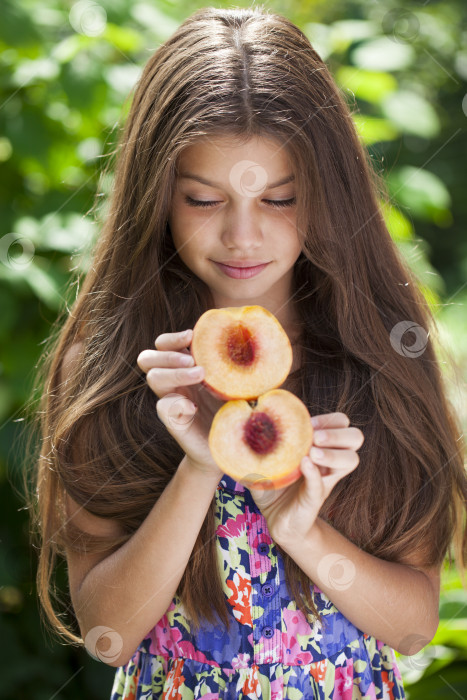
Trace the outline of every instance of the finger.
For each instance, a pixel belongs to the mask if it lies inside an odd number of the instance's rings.
[[[154,367],[149,370],[146,376],[148,384],[155,393],[160,396],[173,391],[178,387],[192,385],[200,383],[204,378],[204,369],[200,366],[195,367],[171,369]]]
[[[172,368],[194,366],[194,358],[189,354],[185,354],[174,351],[165,351],[151,350],[147,349],[142,351],[138,356],[137,361],[138,366],[146,373],[153,367]]]
[[[358,466],[360,459],[357,453],[352,450],[341,450],[327,449],[312,447],[310,451],[310,456],[313,462],[319,465],[325,466],[339,471],[350,472]]]
[[[315,429],[319,429],[347,427],[350,425],[350,421],[347,415],[341,412],[335,412],[333,413],[319,414],[311,418],[312,424]]]
[[[193,329],[186,329],[188,330],[177,333],[164,333],[159,335],[155,340],[155,346],[157,350],[180,350],[189,346],[191,344]]]
[[[189,429],[195,417],[198,407],[189,399],[183,395],[171,392],[157,401],[156,408],[157,414],[159,418],[164,424],[169,432],[175,437],[179,434]]]
[[[313,435],[313,444],[326,447],[339,448],[348,448],[354,450],[358,450],[362,445],[364,441],[364,435],[362,431],[355,427],[346,428],[328,429],[324,430],[320,429],[315,431]]]

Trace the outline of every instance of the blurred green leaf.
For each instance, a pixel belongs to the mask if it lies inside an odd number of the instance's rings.
[[[140,25],[146,29],[150,29],[157,36],[164,40],[168,38],[178,28],[178,22],[172,17],[162,11],[158,5],[146,2],[136,2],[130,6],[130,14]]]
[[[380,205],[386,224],[391,235],[396,241],[412,239],[413,235],[413,227],[411,223],[400,210],[389,202],[384,201],[380,201]]]
[[[106,69],[105,73],[105,77],[110,86],[118,93],[121,95],[122,99],[132,90],[134,86],[141,76],[141,70],[139,66],[127,63],[127,64],[114,65]]]
[[[392,92],[396,91],[398,86],[397,80],[389,73],[359,69],[352,66],[341,66],[336,72],[335,76],[338,83],[342,86],[352,91],[357,97],[373,103],[379,104],[383,98]]]
[[[435,110],[425,98],[413,91],[403,90],[399,90],[388,95],[382,100],[381,107],[383,114],[392,121],[395,126],[402,131],[411,133],[428,138],[436,136],[440,130],[440,122]]]
[[[316,22],[307,22],[302,28],[313,47],[324,62],[326,60],[333,49],[332,40],[332,30],[331,26],[326,25]]]
[[[399,43],[387,37],[379,37],[363,43],[351,51],[351,61],[357,66],[364,69],[378,71],[389,71],[400,70],[409,66],[412,62],[414,58],[414,50],[410,45]]]
[[[143,38],[140,33],[128,27],[124,27],[109,23],[108,22],[102,37],[108,41],[122,52],[134,52],[144,47],[144,43]]]
[[[63,298],[53,269],[43,269],[42,265],[46,266],[48,261],[36,255],[30,265],[25,269],[17,272],[18,276],[22,275],[24,279],[36,296],[48,306],[53,309],[59,309],[63,302]]]
[[[406,262],[415,276],[419,283],[421,290],[424,294],[427,301],[434,310],[440,302],[439,294],[444,290],[444,281],[437,271],[431,264],[428,259],[428,253],[429,245],[422,239],[417,238],[409,240],[396,240],[396,245],[401,252]]]
[[[0,39],[6,44],[18,46],[23,46],[30,45],[39,40],[40,34],[36,27],[31,15],[22,3],[11,0],[2,0],[2,4],[1,8],[2,14],[0,25]]]
[[[448,190],[440,178],[431,171],[406,165],[390,173],[387,179],[389,190],[393,196],[411,212],[414,216],[440,222],[445,218],[449,224],[451,218],[449,209],[451,202],[451,198]]]
[[[11,78],[13,84],[20,87],[38,80],[52,80],[56,79],[59,73],[59,66],[52,58],[46,57],[30,60],[22,60],[17,66]]]
[[[396,139],[400,135],[398,131],[390,121],[384,119],[356,113],[352,115],[355,124],[359,133],[367,145],[377,142],[384,141],[390,141]]]
[[[338,20],[332,23],[331,28],[334,41],[338,41],[343,39],[349,42],[353,42],[372,37],[378,33],[378,25],[373,21],[365,19],[350,19]]]
[[[38,250],[55,250],[70,253],[80,250],[93,239],[95,223],[91,219],[74,212],[64,214],[53,212],[39,220],[31,217],[22,217],[15,222],[15,231],[20,235],[31,241]]]

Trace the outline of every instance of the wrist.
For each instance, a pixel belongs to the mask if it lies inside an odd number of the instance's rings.
[[[183,472],[187,472],[191,474],[204,479],[208,482],[214,483],[217,485],[221,479],[223,474],[219,468],[211,468],[208,466],[195,461],[185,454],[179,465],[179,470]]]
[[[292,531],[277,538],[273,536],[273,538],[282,549],[291,555],[295,551],[303,551],[304,546],[305,547],[312,550],[319,551],[322,538],[322,528],[324,521],[319,517],[317,517],[305,536],[301,534],[297,537],[297,533]]]

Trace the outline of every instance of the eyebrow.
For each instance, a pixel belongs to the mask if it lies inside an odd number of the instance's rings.
[[[184,172],[179,174],[179,179],[191,179],[212,187],[217,187],[219,186],[202,177],[188,172]],[[284,184],[288,183],[294,180],[295,178],[294,174],[289,174],[289,175],[281,179],[274,183],[268,184],[265,189],[272,189]]]

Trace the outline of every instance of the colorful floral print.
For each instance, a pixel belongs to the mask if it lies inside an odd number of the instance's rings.
[[[287,591],[282,557],[268,531],[266,522],[248,490],[227,475],[223,475],[216,492],[216,530],[218,562],[227,606],[232,619],[230,634],[224,625],[208,623],[198,631],[191,631],[190,621],[179,598],[175,596],[165,614],[141,643],[131,660],[116,671],[110,700],[190,700],[200,698],[207,700],[227,700],[239,698],[270,700],[353,700],[361,698],[369,700],[387,700],[405,698],[402,680],[392,649],[356,627],[342,615],[323,592],[313,583],[314,597],[324,622],[311,621],[299,610]]]

